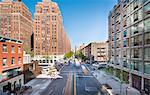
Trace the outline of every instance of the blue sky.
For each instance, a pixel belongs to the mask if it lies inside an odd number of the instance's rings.
[[[69,38],[70,38],[72,46],[73,49],[75,45],[79,46],[80,45],[83,43],[88,43],[92,41],[102,41],[107,40],[108,32],[108,14],[109,12],[113,7],[116,4],[117,0],[53,0],[51,1],[57,2],[61,11],[63,18],[63,20],[64,26]],[[35,4],[38,4],[36,3],[43,0],[22,0],[27,6],[31,12],[33,14],[34,14],[35,8]]]

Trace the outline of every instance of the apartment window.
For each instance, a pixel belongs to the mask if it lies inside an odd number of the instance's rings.
[[[127,43],[126,39],[125,41],[124,39],[123,46],[126,47]]]
[[[133,2],[133,6],[134,10],[138,8],[138,0],[136,0]]]
[[[15,51],[15,47],[13,45],[11,51],[13,54]]]
[[[146,16],[150,14],[150,3],[148,3],[148,4],[144,6],[144,10],[145,14],[144,15]]]
[[[142,63],[139,61],[133,61],[133,70],[140,71],[142,70]]]
[[[128,36],[127,35],[127,31],[124,31],[124,37]]]
[[[133,16],[134,16],[134,22],[138,20],[138,12],[135,12]]]
[[[138,46],[142,45],[142,35],[138,35],[132,38],[133,47],[134,46]]]
[[[150,62],[145,62],[144,65],[144,73],[149,74],[150,74]]]
[[[3,58],[2,63],[3,61],[3,66],[6,66],[7,64],[7,59],[5,58]]]
[[[137,49],[132,49],[132,58],[142,58],[142,49],[140,48],[135,48]]]
[[[15,62],[14,56],[13,58],[12,56],[11,64],[14,64]]]
[[[123,63],[123,67],[128,67],[127,60],[124,60]]]
[[[145,45],[146,45],[150,44],[150,32],[146,33],[145,32],[145,36],[144,39]]]
[[[7,45],[3,44],[3,52],[7,52]]]
[[[19,57],[18,60],[18,64],[21,64],[21,57]]]
[[[144,26],[145,32],[149,32],[150,30],[150,17],[148,20],[147,18],[144,22]]]
[[[21,53],[21,47],[19,45],[18,49],[18,53]]]
[[[146,48],[144,50],[144,58],[146,59],[150,59],[150,47]]]
[[[135,34],[138,33],[138,25],[135,25],[131,27],[131,32],[133,36]]]

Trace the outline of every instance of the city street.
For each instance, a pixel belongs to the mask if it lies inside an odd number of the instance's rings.
[[[88,72],[87,76],[86,74],[85,76],[84,73],[83,74],[81,67],[77,67],[73,64],[70,64],[65,66],[61,69],[60,74],[62,77],[63,75],[63,79],[59,79],[53,80],[43,92],[41,92],[41,95],[104,95],[100,90],[100,85],[98,81],[91,75],[92,74]]]

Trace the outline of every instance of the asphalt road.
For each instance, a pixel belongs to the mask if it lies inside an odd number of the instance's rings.
[[[106,95],[104,94],[100,91],[100,84],[93,76],[89,71],[87,75],[86,76],[83,72],[81,68],[82,67],[77,67],[73,64],[71,64],[64,66],[60,71],[60,75],[63,76],[63,79],[57,79],[52,81],[48,86],[41,94],[42,95]]]

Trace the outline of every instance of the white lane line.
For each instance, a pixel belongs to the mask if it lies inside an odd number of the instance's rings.
[[[50,95],[51,95],[53,91],[54,90],[49,90],[51,91],[47,94]]]
[[[62,93],[63,95],[65,91],[65,87],[63,87]]]

